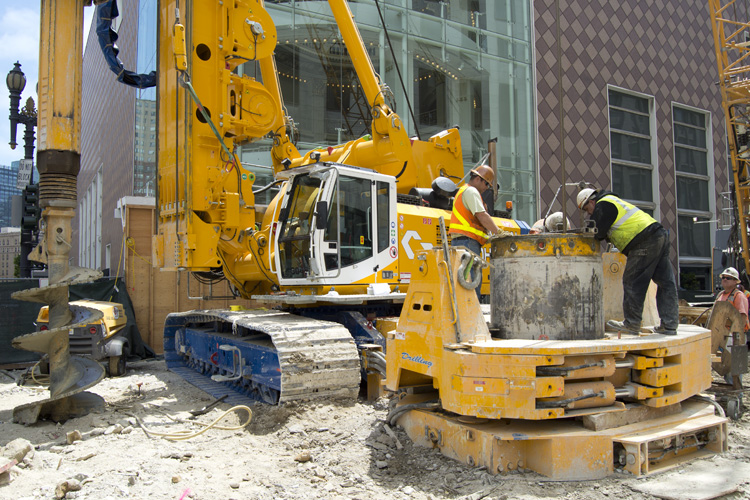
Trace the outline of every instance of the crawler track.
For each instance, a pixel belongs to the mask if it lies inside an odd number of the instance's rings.
[[[239,402],[248,398],[273,404],[296,400],[326,397],[356,398],[361,378],[358,351],[348,330],[336,323],[311,319],[280,311],[259,309],[243,311],[211,310],[169,314],[166,320],[164,334],[164,350],[167,367],[216,397],[230,394],[229,402]],[[216,382],[210,378],[217,375],[234,379]]]

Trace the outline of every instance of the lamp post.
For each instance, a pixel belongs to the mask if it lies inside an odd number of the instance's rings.
[[[10,95],[10,146],[12,150],[17,146],[16,137],[18,124],[25,125],[24,138],[24,159],[33,161],[35,136],[34,128],[37,124],[37,113],[33,98],[28,98],[24,107],[19,111],[20,98],[26,84],[26,78],[21,69],[20,63],[16,62],[6,77],[6,82]],[[31,267],[28,260],[28,256],[33,247],[33,239],[39,217],[38,210],[38,197],[34,183],[33,165],[28,185],[24,190],[23,199],[35,199],[36,206],[23,206],[23,214],[21,238],[20,275],[25,278],[31,277]]]

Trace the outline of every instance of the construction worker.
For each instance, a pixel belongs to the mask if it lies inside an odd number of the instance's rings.
[[[748,320],[748,300],[745,294],[739,289],[740,279],[738,271],[733,267],[728,267],[720,274],[722,290],[717,296],[716,301],[727,301],[731,302],[744,318],[746,332],[750,327],[750,323]]]
[[[481,248],[487,241],[490,236],[498,233],[499,229],[487,212],[487,208],[482,199],[482,193],[493,187],[495,182],[495,176],[492,168],[486,165],[482,165],[470,171],[470,180],[460,188],[454,199],[449,232],[451,236],[451,246],[467,248],[479,256],[481,255]],[[481,293],[481,276],[476,291],[478,299]],[[476,276],[476,269],[472,268],[471,273],[473,282]]]
[[[655,328],[655,332],[675,336],[679,320],[679,310],[676,283],[669,256],[669,242],[668,233],[659,222],[638,208],[607,191],[599,192],[589,187],[580,191],[577,197],[577,205],[594,220],[598,231],[594,238],[598,240],[606,239],[628,258],[623,275],[623,305],[624,321],[609,320],[606,326],[618,332],[639,335],[645,298],[651,279],[657,284],[656,302],[661,324]]]

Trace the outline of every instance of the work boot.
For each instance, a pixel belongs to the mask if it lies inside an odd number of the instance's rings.
[[[615,320],[610,320],[606,322],[605,332],[606,331],[617,333],[624,333],[632,335],[640,335],[640,330],[636,328],[631,327],[630,325],[626,325],[624,322]]]
[[[677,333],[676,329],[668,329],[663,326],[664,325],[658,325],[660,326],[654,328],[654,333],[666,335],[673,335],[671,336],[677,335]]]

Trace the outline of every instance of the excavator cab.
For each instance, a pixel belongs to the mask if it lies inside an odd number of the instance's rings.
[[[279,271],[280,286],[308,285],[311,279],[322,285],[351,286],[365,286],[380,281],[378,270],[396,266],[397,254],[395,250],[396,188],[394,178],[366,169],[336,164],[319,163],[311,166],[297,168],[289,179],[290,186],[282,200],[279,218],[281,222],[277,240],[276,267]]]

